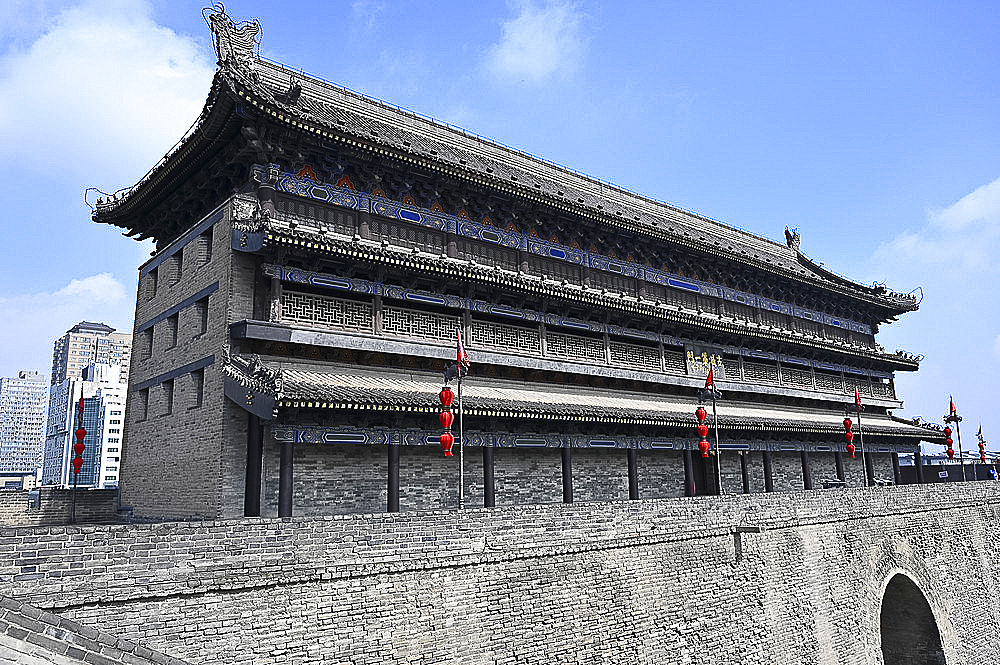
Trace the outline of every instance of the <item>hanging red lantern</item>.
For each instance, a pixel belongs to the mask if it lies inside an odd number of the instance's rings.
[[[986,463],[986,459],[985,454],[981,452],[980,457],[981,463]]]
[[[454,416],[452,412],[447,410],[443,411],[439,414],[439,419],[441,426],[445,429],[450,429],[454,420]]]
[[[77,457],[72,460],[72,464],[74,473],[80,473],[81,468],[83,463],[82,457]]]
[[[943,431],[945,437],[951,437],[952,433],[952,429],[949,427],[945,427]]]
[[[696,410],[696,417],[699,422],[704,422],[707,418],[707,413],[705,409],[699,406]]]
[[[82,455],[85,449],[85,445],[81,442],[77,442],[73,447],[73,449],[76,455]]]
[[[702,457],[705,458],[709,457],[710,444],[707,440],[703,439],[698,442],[698,447],[700,452],[702,453]]]
[[[76,430],[75,431],[75,435],[78,440],[81,440],[85,438],[87,432],[86,431],[83,427],[81,427]]]
[[[845,440],[849,443],[853,442],[854,434],[852,431],[846,431],[845,434]]]
[[[450,407],[454,400],[455,394],[447,384],[439,393],[439,397],[441,404],[445,407]]]
[[[856,449],[854,445],[851,443],[847,443],[849,444],[845,447],[851,459],[855,459],[855,453]]]
[[[705,439],[708,435],[709,429],[707,425],[702,423],[697,426],[697,434],[701,439]]]
[[[949,459],[954,459],[954,449],[949,446],[949,447],[946,451],[947,454]]]
[[[449,432],[445,432],[440,435],[440,442],[441,446],[444,451],[444,456],[453,456],[453,453],[451,452],[454,441],[454,436]]]
[[[849,418],[845,418],[843,422],[843,423],[845,430],[851,430],[853,426],[853,421]]]
[[[951,448],[953,444],[953,440],[950,437],[945,439],[945,444],[947,447]]]

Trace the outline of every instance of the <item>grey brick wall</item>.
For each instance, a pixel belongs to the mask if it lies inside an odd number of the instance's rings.
[[[348,662],[353,663],[463,662],[471,663],[634,662],[747,663],[877,663],[883,590],[893,574],[905,574],[918,585],[932,609],[949,665],[998,662],[1000,643],[994,638],[1000,622],[1000,541],[995,526],[1000,515],[1000,482],[949,484],[689,498],[368,515],[36,529],[0,529],[0,584],[13,597],[79,623],[196,663]],[[747,525],[763,528],[762,533],[734,533]]]
[[[73,491],[42,486],[39,490],[37,508],[31,507],[28,491],[0,491],[0,525],[11,526],[43,526],[68,524],[73,510]],[[113,489],[104,490],[81,490],[76,492],[76,503],[75,516],[77,524],[100,523],[113,523],[118,521],[117,506],[118,491]]]

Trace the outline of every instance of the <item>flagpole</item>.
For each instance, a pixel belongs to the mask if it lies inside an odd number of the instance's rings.
[[[458,501],[459,509],[464,509],[464,439],[463,416],[462,377],[461,368],[459,365],[458,384],[458,390],[459,434],[458,446],[459,450],[459,462],[460,466],[459,473],[459,494]]]
[[[717,417],[717,404],[715,387],[713,381],[712,388],[713,418],[713,424],[715,443],[718,487],[718,495],[724,495],[722,482],[721,463],[721,451],[719,441],[719,435]]]
[[[964,456],[960,428],[960,419],[956,412],[955,417],[956,434],[958,442],[960,462],[962,469],[963,481],[967,481],[966,470],[964,460]]]
[[[863,432],[861,418],[861,414],[860,399],[856,399],[856,411],[858,423],[858,430],[859,448],[861,453],[864,479],[864,486],[867,487],[872,486],[868,475],[866,455],[863,440]]]

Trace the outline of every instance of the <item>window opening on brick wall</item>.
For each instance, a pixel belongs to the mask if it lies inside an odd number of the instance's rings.
[[[166,319],[167,329],[167,341],[168,343],[167,348],[172,348],[177,345],[177,341],[179,318],[179,313],[175,313]]]
[[[149,390],[148,388],[144,388],[137,391],[137,420],[141,421],[146,419],[148,416]]]
[[[193,401],[192,408],[198,408],[203,405],[204,393],[204,368],[202,368],[191,372],[192,396]]]
[[[181,279],[183,267],[183,250],[181,249],[171,256],[169,261],[171,266],[170,275],[169,277],[171,285],[177,284]]]
[[[212,257],[213,231],[213,227],[209,227],[199,235],[196,244],[198,252],[199,262],[203,265],[209,263]]]
[[[195,302],[194,307],[197,336],[206,333],[208,328],[208,316],[209,312],[208,303],[209,297],[207,296]]]
[[[153,344],[153,335],[154,327],[150,326],[149,328],[140,332],[139,337],[138,344],[140,356],[143,359],[147,359],[151,357]]]
[[[145,296],[147,300],[156,297],[158,277],[158,268],[153,268],[145,274]]]
[[[164,381],[162,385],[164,410],[163,415],[169,415],[173,413],[174,397],[174,379],[169,379],[171,380]]]

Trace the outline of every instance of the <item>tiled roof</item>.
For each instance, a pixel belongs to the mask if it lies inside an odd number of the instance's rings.
[[[659,425],[695,426],[696,400],[667,395],[500,380],[492,378],[471,376],[463,382],[463,396],[466,413],[528,419],[577,420]],[[324,369],[316,366],[269,362],[264,365],[270,371],[280,369],[280,388],[277,395],[279,407],[383,409],[409,411],[436,411],[440,409],[438,394],[444,382],[433,374],[340,367]],[[734,429],[811,431],[843,431],[843,413],[835,410],[804,409],[723,400],[719,402],[719,427]],[[863,415],[864,431],[925,438],[928,434],[922,428],[892,420],[888,415]]]

